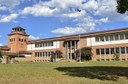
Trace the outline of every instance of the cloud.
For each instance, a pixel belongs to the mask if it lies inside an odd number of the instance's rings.
[[[19,5],[21,0],[0,0],[0,4],[8,7],[15,7],[15,6]]]
[[[0,22],[9,22],[17,18],[18,16],[18,14],[14,13],[6,16],[2,16],[0,19]]]
[[[35,37],[37,36],[30,35],[29,38],[29,40],[35,40],[41,38],[39,37]]]
[[[0,11],[3,11],[7,9],[8,8],[4,6],[0,6]]]
[[[70,35],[78,33],[76,34],[80,33],[83,33],[89,31],[87,30],[91,30],[87,28],[75,27],[77,28],[71,27],[66,27],[64,28],[58,28],[54,30],[52,30],[52,33],[54,33],[62,35]]]

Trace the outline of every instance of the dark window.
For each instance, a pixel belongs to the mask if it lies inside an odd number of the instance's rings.
[[[119,54],[119,48],[115,48],[116,55],[117,54]]]
[[[128,33],[125,33],[125,39],[128,39]]]
[[[99,37],[95,37],[96,42],[99,42]]]
[[[115,36],[115,40],[119,40],[119,35],[117,33]]]
[[[39,58],[40,54],[38,51],[38,56]]]
[[[37,57],[37,52],[35,52],[35,57]]]
[[[111,52],[111,54],[114,54],[114,48],[110,48]]]
[[[110,35],[110,41],[111,41],[115,40],[113,39],[113,35]]]
[[[96,49],[96,54],[99,55],[100,55],[100,49]]]
[[[126,47],[126,51],[128,54],[128,47]]]
[[[101,49],[101,54],[105,54],[104,49]]]
[[[42,57],[42,52],[40,52],[40,57]]]
[[[51,46],[53,46],[53,42],[51,42]]]
[[[120,40],[123,40],[124,38],[124,34],[120,34]]]
[[[50,52],[48,52],[48,56],[50,56]]]
[[[109,54],[109,48],[106,48],[106,54]]]
[[[102,35],[100,38],[100,41],[104,41],[104,37]]]
[[[125,47],[121,47],[121,54],[125,54]]]
[[[108,41],[109,41],[108,36],[105,36],[105,40]]]

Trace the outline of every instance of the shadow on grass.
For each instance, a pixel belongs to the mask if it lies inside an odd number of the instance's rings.
[[[107,80],[111,80],[115,81],[119,78],[121,77],[125,77],[128,78],[128,68],[126,67],[118,67],[104,66],[90,66],[86,67],[62,67],[54,68],[59,71],[65,72],[64,76],[65,75],[67,75],[75,77],[83,77],[93,79]]]

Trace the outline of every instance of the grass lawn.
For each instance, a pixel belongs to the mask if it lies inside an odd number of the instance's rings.
[[[96,62],[90,61],[92,62],[78,63],[73,62],[67,63],[63,62],[53,63],[19,63],[11,64],[3,65],[5,64],[0,64],[0,84],[128,84],[128,61],[108,61]]]

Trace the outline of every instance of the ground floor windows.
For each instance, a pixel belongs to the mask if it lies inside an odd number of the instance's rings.
[[[114,48],[100,48],[96,49],[96,55],[103,55],[116,54],[123,54],[128,53],[128,47],[116,47]]]
[[[42,57],[47,56],[51,56],[51,53],[53,52],[35,52],[35,57]]]

